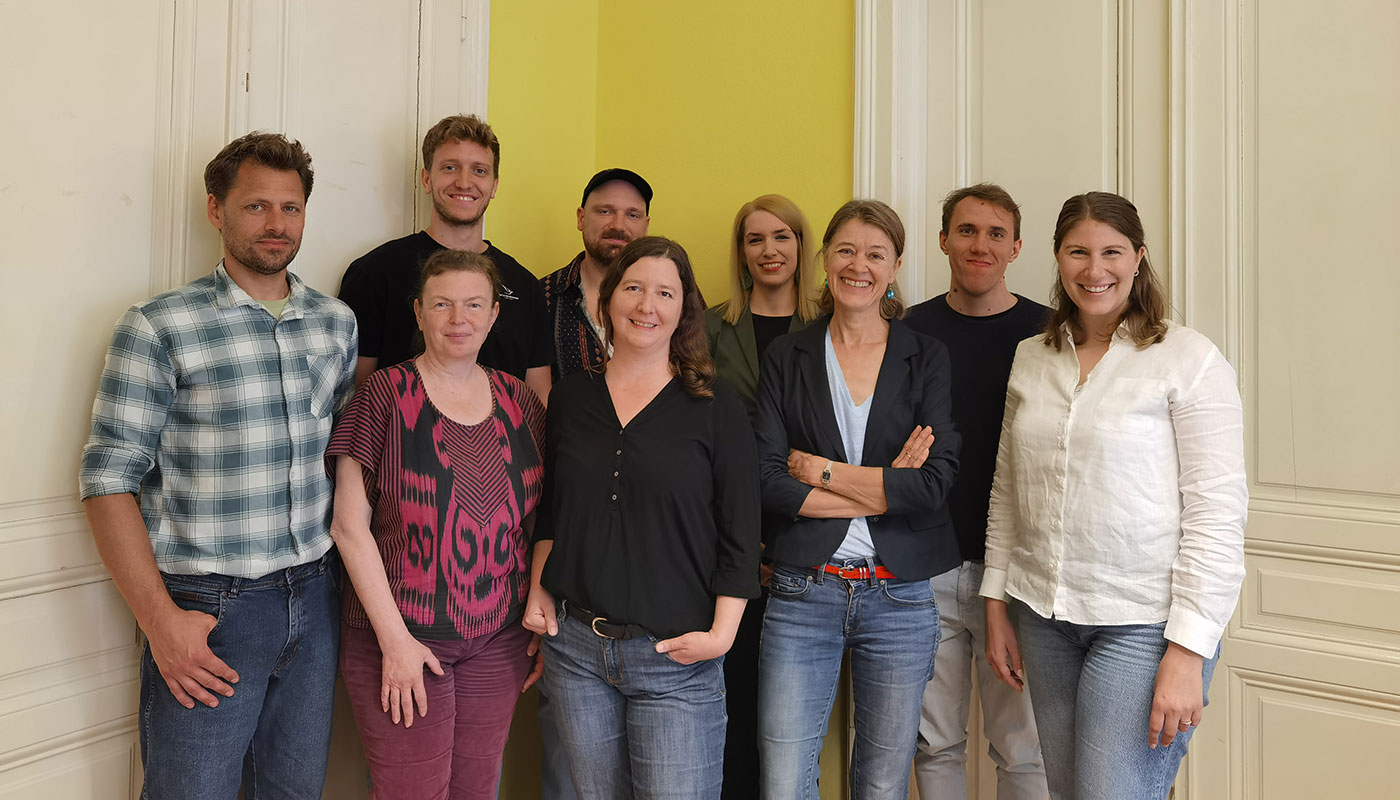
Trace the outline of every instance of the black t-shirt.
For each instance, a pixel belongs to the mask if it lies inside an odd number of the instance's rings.
[[[421,231],[383,244],[350,264],[344,275],[339,296],[355,313],[359,328],[359,356],[377,358],[379,368],[398,364],[418,354],[414,345],[418,329],[411,302],[422,264],[435,252],[446,248]],[[523,380],[527,369],[552,364],[552,337],[542,291],[537,278],[510,256],[488,242],[484,254],[494,263],[504,285],[499,315],[477,358],[483,366],[499,369]]]
[[[947,304],[945,293],[913,307],[904,320],[910,328],[940,340],[948,349],[952,372],[951,391],[953,420],[962,437],[959,474],[947,501],[963,560],[984,560],[988,507],[1005,404],[1007,382],[1017,346],[1024,339],[1043,333],[1049,309],[1016,294],[1017,302],[1011,309],[991,316],[978,317],[959,314]]]
[[[793,315],[779,316],[764,316],[751,313],[757,353],[760,361],[770,345],[779,337],[788,333],[792,320]]]
[[[563,378],[553,388],[547,413],[544,491],[535,528],[535,540],[555,540],[541,582],[555,596],[619,623],[637,624],[662,639],[712,627],[715,596],[758,597],[760,497],[756,446],[747,414],[736,391],[721,379],[715,381],[713,398],[692,397],[674,378],[624,428],[620,424],[603,374],[584,371]]]

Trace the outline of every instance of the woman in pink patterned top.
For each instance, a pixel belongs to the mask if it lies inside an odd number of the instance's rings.
[[[512,375],[479,366],[475,358],[499,311],[500,281],[491,262],[480,255],[444,249],[425,261],[414,309],[426,346],[421,357],[375,372],[358,391],[334,432],[327,452],[337,483],[332,531],[353,585],[344,595],[341,666],[365,750],[376,800],[395,798],[493,798],[516,697],[536,678],[530,633],[519,624],[529,584],[529,531],[540,495],[544,408],[532,391]]]

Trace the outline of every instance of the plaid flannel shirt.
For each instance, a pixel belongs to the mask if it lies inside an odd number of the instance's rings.
[[[233,282],[220,262],[212,274],[129,309],[117,323],[94,403],[91,436],[83,451],[80,478],[81,498],[121,493],[137,493],[159,570],[174,574],[219,574],[251,578],[320,558],[331,546],[329,531],[332,488],[323,460],[334,416],[348,400],[353,387],[357,337],[354,314],[340,301],[310,289],[288,271],[291,293],[279,320]]]

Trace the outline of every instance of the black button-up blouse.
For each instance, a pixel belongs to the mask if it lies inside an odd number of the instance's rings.
[[[756,597],[758,593],[760,495],[756,448],[748,417],[735,390],[717,379],[712,399],[689,396],[676,378],[624,427],[619,422],[603,375],[586,371],[566,377],[553,387],[547,413],[544,493],[534,539],[555,541],[541,581],[554,596],[620,623],[638,624],[662,639],[712,627],[715,596]]]

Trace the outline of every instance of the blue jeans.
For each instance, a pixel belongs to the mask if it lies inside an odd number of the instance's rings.
[[[198,704],[187,710],[174,699],[146,647],[141,664],[140,746],[145,772],[142,800],[236,797],[241,783],[248,800],[310,799],[321,797],[329,748],[340,633],[339,561],[333,550],[322,559],[252,579],[215,575],[163,575],[175,605],[209,614],[218,620],[207,638],[212,651],[240,675],[232,697],[221,698],[217,709]]]
[[[852,800],[907,797],[910,766],[918,734],[922,694],[932,672],[939,634],[939,616],[928,580],[841,579],[817,570],[774,564],[760,647],[759,686],[759,727],[763,796],[768,800],[817,799],[820,748],[834,700],[844,651],[850,648],[856,734],[849,777]]]
[[[584,622],[567,614],[567,602],[559,606],[559,633],[545,638],[543,689],[549,695],[579,795],[584,798],[695,799],[720,797],[726,720],[722,658],[684,666],[654,649],[657,639],[649,636],[623,640],[600,637]]]
[[[1039,734],[1050,794],[1057,800],[1116,800],[1120,798],[1159,800],[1167,797],[1194,729],[1179,733],[1169,747],[1148,748],[1148,733],[1157,669],[1166,650],[1165,623],[1105,626],[1082,625],[1041,617],[1022,603],[1013,599],[1009,604],[1019,643]],[[1219,652],[1203,663],[1203,702],[1208,702],[1208,688]]]
[[[577,800],[578,796],[575,790],[568,759],[559,731],[556,705],[540,687],[537,692],[537,720],[541,741],[541,800]]]

